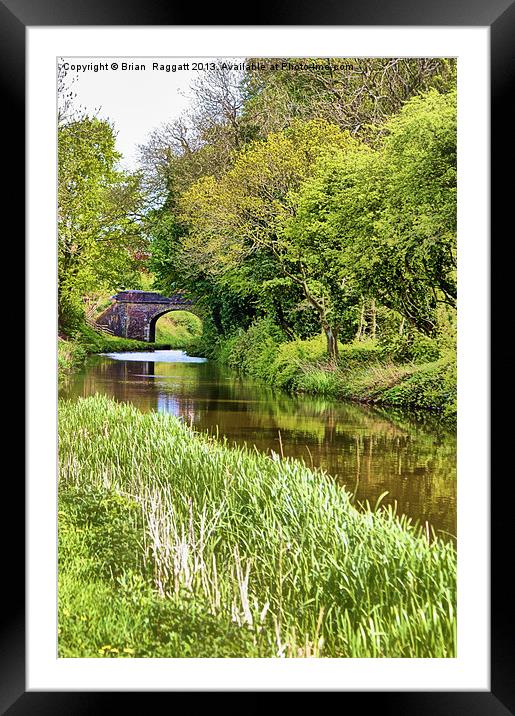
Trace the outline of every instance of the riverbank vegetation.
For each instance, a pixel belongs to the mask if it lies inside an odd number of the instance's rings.
[[[151,266],[157,285],[165,291],[184,286],[204,309],[204,340],[192,345],[201,354],[216,358],[271,383],[298,390],[321,391],[338,397],[414,406],[455,415],[456,289],[456,99],[454,62],[370,60],[361,65],[352,79],[362,78],[361,96],[353,85],[323,74],[255,73],[247,77],[243,96],[223,73],[199,84],[198,107],[181,136],[190,150],[181,149],[178,126],[163,128],[142,151],[147,178],[162,190],[163,203],[151,232]],[[224,161],[199,174],[197,161],[216,149],[211,135],[204,130],[209,115],[212,130],[226,128]],[[372,86],[381,77],[381,111],[370,113]],[[222,97],[232,99],[236,123],[224,123]],[[408,92],[396,94],[408,74],[413,79]],[[285,378],[275,365],[290,356]],[[163,161],[165,146],[174,148],[173,156]],[[245,350],[260,335],[264,345]],[[200,89],[210,97],[210,108],[203,103]],[[324,351],[318,350],[320,334],[324,337]],[[318,100],[312,105],[303,98],[315,96]]]
[[[71,373],[83,364],[89,354],[102,353],[136,351],[144,351],[171,348],[170,343],[165,340],[149,344],[143,341],[123,338],[100,332],[96,330],[84,322],[78,322],[70,335],[58,336],[57,350],[58,360],[58,372],[61,377]]]
[[[191,313],[176,311],[159,319],[156,325],[156,341],[151,343],[115,336],[96,330],[85,322],[78,322],[71,335],[58,337],[58,373],[63,376],[71,373],[82,365],[88,356],[95,353],[103,353],[158,350],[163,349],[187,349],[198,344],[202,335],[202,324],[200,319]]]
[[[454,657],[456,646],[456,555],[453,547],[378,505],[360,512],[352,505],[350,495],[322,472],[309,470],[302,462],[233,447],[196,434],[174,417],[153,412],[142,414],[134,407],[99,396],[59,404],[59,656],[70,657]]]
[[[290,392],[308,393],[361,402],[429,410],[441,416],[449,426],[454,424],[456,413],[456,365],[454,352],[445,345],[422,337],[410,344],[402,342],[402,352],[397,351],[398,346],[372,339],[359,340],[339,345],[338,361],[329,362],[323,335],[307,340],[288,341],[279,329],[266,320],[257,320],[249,329],[235,333],[226,340],[206,346],[201,343],[197,345],[197,352],[204,352],[230,367]]]

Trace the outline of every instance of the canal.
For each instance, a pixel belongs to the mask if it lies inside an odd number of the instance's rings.
[[[293,396],[233,372],[212,361],[188,356],[178,349],[144,353],[117,353],[91,357],[81,371],[66,379],[60,387],[60,397],[73,398],[101,393],[134,404],[143,411],[155,410],[175,415],[199,432],[227,438],[229,443],[247,444],[250,448],[303,460],[310,466],[321,467],[353,494],[357,504],[368,501],[373,507],[381,494],[388,492],[381,503],[397,504],[397,510],[422,523],[427,522],[445,538],[456,535],[456,440],[454,432],[443,427],[435,416],[409,413],[403,410],[372,407],[310,396]]]

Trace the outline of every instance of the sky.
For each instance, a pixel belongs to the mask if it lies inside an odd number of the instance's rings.
[[[146,143],[149,133],[155,128],[178,117],[189,105],[189,88],[204,70],[193,70],[194,63],[206,63],[206,58],[161,58],[67,57],[59,59],[61,64],[66,63],[68,76],[75,78],[72,88],[76,95],[75,104],[90,113],[113,121],[117,135],[117,148],[123,155],[122,165],[129,169],[137,168],[137,145]]]

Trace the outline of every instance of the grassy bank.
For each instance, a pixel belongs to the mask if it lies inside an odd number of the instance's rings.
[[[188,349],[195,342],[199,339],[202,334],[202,323],[200,318],[190,312],[184,311],[172,311],[158,319],[156,326],[156,342],[165,343],[171,348],[176,349]]]
[[[71,373],[83,364],[88,355],[98,353],[136,351],[144,351],[168,348],[171,346],[166,341],[151,343],[114,336],[94,330],[88,324],[84,323],[70,335],[58,337],[58,371],[61,376]]]
[[[369,403],[428,410],[439,414],[451,424],[456,418],[456,370],[454,354],[451,350],[439,350],[427,340],[418,347],[418,354],[408,360],[374,341],[360,341],[340,346],[338,363],[334,365],[328,364],[325,339],[321,336],[309,340],[285,341],[283,337],[265,321],[259,321],[247,330],[219,343],[214,357],[232,368],[291,392],[303,392]]]
[[[174,417],[156,413],[141,414],[136,408],[98,396],[59,405],[59,655],[65,657],[303,657],[450,657],[455,655],[456,554],[451,544],[433,540],[388,510],[358,512],[351,504],[349,494],[321,472],[313,472],[299,462],[270,457],[241,448],[232,448],[193,433]]]
[[[167,314],[159,319],[156,324],[156,341],[152,343],[113,336],[109,334],[94,330],[89,324],[83,322],[69,335],[63,335],[58,338],[58,368],[60,376],[64,376],[71,373],[83,364],[88,355],[98,353],[137,351],[145,351],[161,349],[186,349],[200,339],[202,334],[202,323],[198,317],[188,312],[178,311]]]

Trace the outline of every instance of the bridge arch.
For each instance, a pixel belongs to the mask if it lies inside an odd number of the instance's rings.
[[[176,307],[166,309],[155,314],[153,316],[150,320],[148,333],[149,335],[149,342],[155,342],[156,330],[158,320],[169,313],[177,311],[183,311],[197,315],[198,317],[199,313],[193,305],[188,305],[184,306]]]
[[[120,292],[111,297],[112,303],[95,321],[96,327],[113,335],[149,342],[155,342],[155,329],[157,320],[162,316],[172,311],[183,310],[195,312],[194,301],[186,298],[181,292],[169,297],[165,297],[156,292],[130,290]]]

